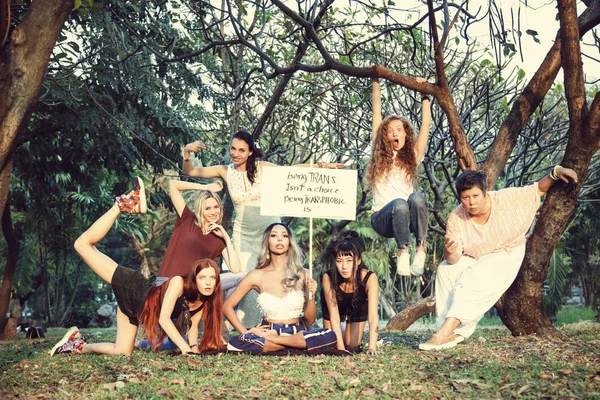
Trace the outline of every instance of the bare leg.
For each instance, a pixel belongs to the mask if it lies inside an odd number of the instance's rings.
[[[461,321],[457,319],[452,317],[448,317],[450,318],[446,318],[445,322],[443,324],[439,329],[433,336],[441,339],[446,338],[454,334],[454,330],[459,326],[460,322]]]
[[[354,347],[354,348],[359,346],[361,342],[366,322],[359,322],[355,323],[351,323],[347,324],[344,340],[346,346]]]
[[[120,213],[119,207],[116,204],[102,216],[76,240],[74,245],[75,249],[89,267],[101,278],[110,285],[114,272],[117,266],[116,262],[96,249],[95,245],[103,239],[111,229]]]
[[[128,317],[117,307],[117,334],[115,343],[102,343],[84,344],[82,348],[82,353],[106,354],[111,355],[128,355],[132,353],[134,346],[135,338],[137,333],[138,327],[130,322]]]

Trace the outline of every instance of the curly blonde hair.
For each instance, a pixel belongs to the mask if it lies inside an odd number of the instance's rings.
[[[377,131],[377,137],[372,147],[372,153],[370,161],[368,165],[366,177],[371,186],[372,186],[389,176],[391,170],[395,166],[406,172],[409,181],[415,188],[417,185],[417,162],[415,154],[415,134],[412,125],[405,119],[396,115],[392,115],[385,118],[381,123]],[[386,133],[391,122],[401,120],[406,134],[404,146],[398,151],[395,158],[392,144],[387,137]]]

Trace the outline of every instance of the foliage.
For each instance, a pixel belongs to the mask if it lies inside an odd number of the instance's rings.
[[[547,279],[544,288],[545,293],[544,300],[544,310],[547,315],[551,316],[555,315],[562,305],[565,298],[572,284],[568,279],[568,275],[570,271],[570,261],[567,255],[562,251],[555,249],[549,265]]]
[[[575,323],[586,321],[593,321],[597,319],[598,315],[597,311],[592,309],[588,307],[562,307],[556,314],[556,321],[558,326],[562,326]]]
[[[253,129],[283,77],[281,67],[290,65],[304,42],[308,47],[300,62],[309,67],[294,73],[262,131],[254,132],[268,160],[283,165],[316,161],[353,161],[359,176],[357,222],[315,220],[314,248],[316,256],[332,236],[344,228],[357,229],[365,239],[365,263],[380,276],[381,298],[391,313],[433,291],[434,270],[441,258],[445,219],[454,207],[452,183],[460,170],[445,115],[434,101],[431,137],[420,172],[422,190],[428,197],[432,212],[428,242],[428,268],[423,281],[396,277],[394,270],[396,249],[393,240],[381,238],[372,231],[369,221],[370,195],[363,179],[370,148],[370,80],[319,68],[323,57],[305,32],[273,3],[224,2],[231,7],[223,11],[217,2],[78,2],[64,32],[58,40],[35,112],[16,152],[11,197],[16,226],[24,244],[15,287],[19,294],[31,293],[42,265],[52,276],[45,285],[55,308],[63,308],[57,289],[67,297],[75,291],[74,278],[79,275],[78,286],[95,281],[70,248],[74,239],[111,204],[111,198],[126,188],[117,184],[141,173],[151,185],[151,206],[157,211],[148,218],[120,218],[116,229],[123,234],[107,237],[104,249],[117,260],[135,267],[142,256],[130,236],[134,235],[145,247],[141,250],[154,271],[161,262],[171,225],[159,226],[173,216],[163,185],[166,178],[177,176],[182,145],[200,138],[209,146],[193,162],[204,165],[227,163],[229,134],[237,128]],[[351,2],[347,6],[331,5],[315,29],[327,49],[347,67],[379,64],[409,76],[423,76],[432,81],[436,75],[427,23],[414,9],[400,11],[400,4],[377,5]],[[463,14],[452,28],[447,17],[439,24],[450,31],[445,47],[445,70],[463,127],[479,163],[484,160],[497,131],[526,82],[522,71],[507,68],[514,53],[485,49],[475,42],[462,46],[472,16]],[[498,182],[498,187],[521,185],[539,178],[564,152],[568,117],[562,86],[555,87],[534,114],[519,140]],[[383,112],[404,115],[418,127],[421,107],[418,94],[403,87],[382,83]],[[554,268],[548,282],[559,294],[567,279],[585,281],[591,271],[574,232],[565,248],[574,263],[573,276],[566,277]],[[574,228],[597,225],[599,213],[591,209],[578,213],[589,221],[577,219]],[[292,226],[306,249],[309,236],[305,220],[292,220]],[[502,33],[495,34],[503,50],[519,47]],[[307,18],[321,11],[304,3],[297,8]],[[17,2],[16,18],[23,16],[27,3]],[[561,249],[556,260],[566,259]]]
[[[3,398],[32,397],[71,398],[75,396],[101,399],[130,397],[139,398],[186,398],[193,392],[195,397],[210,398],[343,398],[467,398],[526,397],[594,398],[600,395],[600,383],[597,378],[597,366],[600,362],[597,339],[600,329],[598,323],[584,326],[562,328],[562,332],[572,338],[566,343],[545,342],[533,337],[513,338],[506,329],[484,329],[476,331],[473,340],[442,352],[421,352],[416,349],[417,344],[428,337],[429,333],[382,334],[384,340],[391,343],[382,348],[382,355],[373,357],[361,354],[350,357],[270,357],[224,354],[216,356],[182,357],[136,351],[128,357],[59,355],[50,358],[46,352],[65,331],[57,329],[49,330],[46,340],[27,341],[23,339],[0,344],[0,394]],[[95,329],[83,331],[94,342],[114,339],[115,331]]]

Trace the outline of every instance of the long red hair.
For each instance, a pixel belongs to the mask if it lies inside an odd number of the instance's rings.
[[[372,155],[368,165],[366,177],[368,182],[372,186],[387,178],[393,167],[397,166],[406,172],[409,181],[415,188],[417,185],[417,162],[415,154],[415,138],[414,129],[408,121],[398,116],[393,115],[387,117],[383,120],[378,128],[378,133],[372,148]],[[395,159],[392,145],[387,137],[387,131],[390,123],[397,120],[403,123],[405,134],[406,132],[404,146],[398,151]]]
[[[225,346],[222,339],[221,328],[223,317],[223,296],[220,279],[220,270],[214,261],[209,259],[201,259],[195,263],[190,272],[184,279],[183,296],[189,302],[202,301],[203,306],[202,315],[202,320],[204,324],[204,332],[199,344],[200,352],[224,350]],[[171,278],[164,283],[151,289],[145,301],[143,309],[138,318],[147,337],[149,343],[155,343],[154,348],[156,352],[166,335],[159,325],[161,307]],[[216,279],[214,291],[211,296],[204,296],[200,294],[196,283],[196,277],[204,268],[214,268]]]

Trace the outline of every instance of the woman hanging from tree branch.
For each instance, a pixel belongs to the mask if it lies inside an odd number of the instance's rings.
[[[395,238],[398,248],[396,267],[398,274],[404,276],[412,274],[418,276],[423,275],[426,255],[425,248],[428,225],[428,207],[426,198],[416,191],[418,175],[417,167],[423,161],[431,124],[430,100],[425,94],[421,98],[423,104],[421,125],[418,137],[414,137],[413,128],[407,120],[395,115],[389,116],[382,120],[380,87],[378,79],[374,79],[372,93],[373,112],[372,125],[372,156],[367,169],[367,177],[373,192],[373,199],[371,225],[377,233],[387,238]],[[409,246],[411,232],[416,238],[416,251],[412,264],[410,263]],[[417,77],[417,82],[421,83],[427,80]]]

